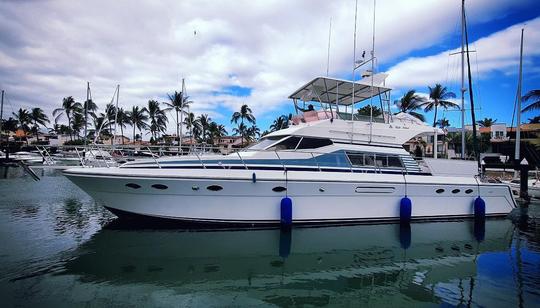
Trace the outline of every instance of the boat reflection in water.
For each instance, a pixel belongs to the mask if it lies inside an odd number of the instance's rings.
[[[113,285],[166,287],[177,296],[189,295],[192,300],[197,297],[222,296],[220,303],[247,305],[255,304],[304,305],[396,304],[431,303],[470,304],[476,291],[474,282],[480,270],[478,260],[495,252],[508,254],[514,228],[510,220],[487,220],[484,225],[475,226],[473,221],[417,223],[403,229],[399,224],[306,228],[295,228],[288,232],[277,229],[240,231],[224,230],[211,231],[163,230],[130,230],[113,223],[99,232],[77,251],[77,257],[66,264],[64,274],[75,275],[85,282],[105,282]],[[497,294],[497,287],[489,286],[482,296],[482,304],[497,297],[486,296],[485,292]]]

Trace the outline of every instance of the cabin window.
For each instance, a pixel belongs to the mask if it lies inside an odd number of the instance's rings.
[[[347,155],[353,166],[375,166],[383,168],[403,168],[403,164],[399,156],[390,154],[379,154],[352,152],[346,152]]]
[[[275,151],[284,150],[295,150],[301,138],[293,136],[288,138],[269,148],[267,149],[270,150],[277,150]]]
[[[276,142],[285,137],[282,136],[276,136],[272,137],[267,137],[260,140],[261,141],[249,147],[248,150],[262,150]]]
[[[313,149],[331,145],[333,144],[331,140],[327,139],[317,138],[311,138],[304,137],[301,141],[297,148],[298,149]]]

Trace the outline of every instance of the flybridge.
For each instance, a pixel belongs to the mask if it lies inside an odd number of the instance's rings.
[[[327,119],[333,119],[352,120],[374,122],[387,122],[390,114],[390,93],[391,89],[385,86],[384,82],[388,75],[383,73],[378,73],[358,81],[350,81],[341,79],[325,77],[319,77],[315,78],[301,87],[288,97],[293,100],[296,112],[301,111],[303,115],[298,115],[292,118],[293,125],[302,122],[309,122]],[[379,97],[376,102],[385,116],[373,117],[358,114],[355,109],[355,105],[371,98],[373,104],[373,97]],[[315,108],[312,103],[317,103],[319,108]]]
[[[301,100],[305,102],[316,102],[346,106],[358,103],[376,96],[384,94],[392,90],[384,86],[384,82],[389,74],[379,73],[355,82],[340,79],[325,77],[317,77],[300,88],[288,97],[296,101]]]

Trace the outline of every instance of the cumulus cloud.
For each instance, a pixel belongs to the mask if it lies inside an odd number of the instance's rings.
[[[85,99],[86,81],[90,81],[94,99],[101,108],[109,102],[116,84],[120,84],[120,106],[143,105],[150,99],[166,100],[166,94],[180,89],[181,77],[186,78],[188,93],[194,102],[192,109],[196,112],[205,112],[226,123],[231,112],[244,103],[250,104],[257,116],[263,116],[282,106],[292,91],[315,76],[326,73],[326,51],[329,20],[332,16],[331,76],[344,76],[349,74],[352,62],[352,46],[354,11],[354,1],[247,1],[112,1],[98,0],[89,2],[75,1],[15,1],[2,3],[0,13],[0,87],[6,90],[15,108],[39,106],[49,112],[59,106],[63,97],[71,95],[81,102]],[[392,61],[411,52],[438,44],[454,30],[459,18],[459,3],[451,0],[424,0],[420,1],[379,1],[377,9],[377,34],[376,51],[380,62]],[[469,17],[476,22],[496,19],[510,9],[522,8],[532,4],[534,0],[478,0],[470,3]],[[431,73],[430,67],[443,56],[439,55],[431,60],[409,59],[391,69],[391,81],[399,86],[409,85],[404,81],[421,73]],[[371,50],[372,0],[359,0],[358,50]],[[223,92],[226,87],[237,86],[252,89],[247,97]],[[499,58],[486,58],[485,67],[491,67]],[[477,41],[477,51],[490,46]],[[416,61],[424,61],[420,72]]]
[[[470,44],[470,50],[475,50],[476,54],[472,54],[471,57],[476,64],[474,69],[480,78],[488,76],[491,74],[517,74],[517,69],[519,61],[520,37],[522,27],[526,29],[526,40],[524,44],[524,51],[525,61],[531,62],[532,58],[540,56],[540,50],[536,47],[540,45],[540,16],[525,23],[515,25],[480,39]],[[448,65],[450,54],[461,51],[457,48],[442,52],[438,54],[430,56],[414,58],[409,58],[395,65],[388,70],[389,76],[387,80],[390,86],[399,88],[406,87],[423,87],[437,83],[445,83],[448,78]],[[454,62],[460,59],[460,55],[455,55],[453,60]]]

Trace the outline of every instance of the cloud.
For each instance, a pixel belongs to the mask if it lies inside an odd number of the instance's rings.
[[[470,50],[475,50],[477,54],[471,54],[471,63],[474,67],[473,69],[480,79],[495,74],[517,74],[518,70],[521,28],[526,27],[524,49],[525,61],[532,63],[534,57],[540,56],[540,50],[536,47],[540,45],[540,16],[523,24],[517,24],[478,40],[470,44]],[[459,55],[450,56],[451,53],[458,53],[461,49],[455,48],[435,55],[424,57],[409,58],[391,67],[387,72],[389,76],[387,80],[389,86],[399,88],[410,87],[408,88],[423,87],[437,83],[447,83],[448,79],[449,61],[456,63],[461,60]],[[456,72],[456,67],[452,65]]]
[[[158,1],[112,1],[98,0],[89,2],[69,1],[23,1],[3,2],[0,14],[0,87],[6,90],[15,108],[40,106],[49,113],[60,105],[62,98],[71,95],[81,102],[85,99],[86,81],[90,81],[94,99],[101,108],[110,101],[116,85],[120,84],[120,106],[143,105],[150,99],[166,100],[166,94],[180,89],[181,79],[185,76],[188,94],[194,102],[192,111],[208,113],[226,124],[231,113],[244,103],[249,104],[257,116],[262,118],[286,104],[286,97],[299,86],[316,76],[325,74],[329,20],[332,16],[332,33],[330,71],[333,76],[351,76],[354,1]],[[376,51],[381,63],[393,61],[413,51],[436,45],[452,32],[459,19],[459,5],[456,1],[425,0],[421,1],[379,1],[377,9],[377,32]],[[478,22],[496,19],[511,9],[521,9],[535,3],[530,0],[479,0],[470,3],[469,17]],[[407,78],[423,83],[418,73],[434,73],[443,55],[428,60],[409,59],[392,68],[391,82],[405,87]],[[360,0],[358,13],[358,50],[371,50],[372,2]],[[226,93],[231,87],[249,88],[249,95]],[[496,66],[499,57],[485,59],[484,67]],[[425,67],[417,68],[415,61],[424,61]],[[476,48],[480,53],[484,45],[478,40]]]

